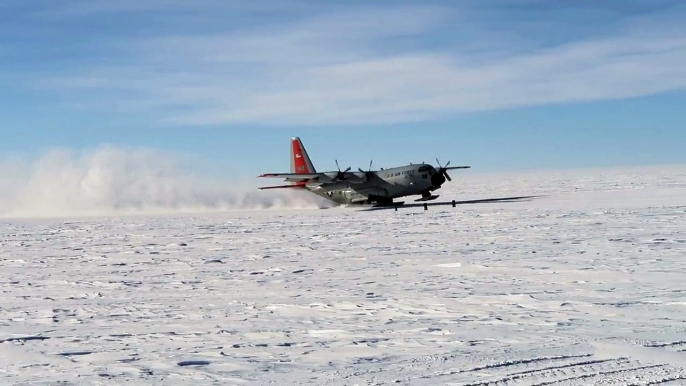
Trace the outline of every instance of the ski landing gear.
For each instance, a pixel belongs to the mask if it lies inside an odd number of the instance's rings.
[[[418,202],[422,202],[434,200],[440,196],[438,195],[432,195],[432,194],[428,192],[424,192],[423,194],[422,192],[422,197],[413,201]]]

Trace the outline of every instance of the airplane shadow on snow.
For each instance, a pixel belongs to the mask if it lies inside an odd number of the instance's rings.
[[[543,195],[538,195],[536,196],[519,196],[511,197],[489,198],[485,199],[463,200],[459,201],[457,200],[437,202],[420,202],[408,204],[399,202],[398,203],[381,206],[375,206],[359,210],[362,211],[371,211],[380,210],[399,209],[415,207],[424,207],[427,211],[429,206],[452,206],[474,204],[491,203],[514,202],[532,201],[537,198],[547,197]]]

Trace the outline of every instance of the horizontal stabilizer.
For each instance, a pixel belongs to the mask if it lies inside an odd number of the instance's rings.
[[[280,185],[276,186],[272,186],[260,187],[258,189],[262,190],[269,189],[278,189],[293,188],[297,188],[301,189],[305,188],[305,185]]]
[[[324,174],[321,173],[268,173],[257,176],[259,178],[282,178],[303,179],[310,179],[320,177]]]

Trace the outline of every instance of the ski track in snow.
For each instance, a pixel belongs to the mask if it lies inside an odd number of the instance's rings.
[[[6,220],[0,223],[0,375],[3,384],[245,384],[574,385],[686,385],[686,173],[602,174],[565,180],[556,175],[516,181],[522,193],[551,195],[531,202],[487,204],[364,212],[350,208],[273,212],[238,212],[198,215],[58,220]],[[454,194],[442,192],[445,198],[499,197],[508,185],[508,179],[480,180],[454,178]]]

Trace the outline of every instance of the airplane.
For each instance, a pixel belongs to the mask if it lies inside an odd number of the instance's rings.
[[[372,170],[372,161],[367,172],[358,167],[358,172],[351,172],[349,167],[342,172],[336,159],[337,171],[325,172],[317,172],[302,142],[299,137],[292,137],[291,142],[290,173],[268,173],[259,175],[258,178],[284,178],[288,185],[266,186],[258,189],[302,189],[332,201],[339,205],[351,206],[356,205],[370,205],[385,206],[400,205],[404,202],[394,202],[393,199],[416,195],[422,196],[414,201],[421,202],[434,200],[440,196],[432,194],[446,182],[452,180],[446,171],[456,169],[467,169],[471,166],[459,166],[449,167],[450,161],[443,167],[438,160],[438,169],[427,163],[413,164],[386,169]]]

